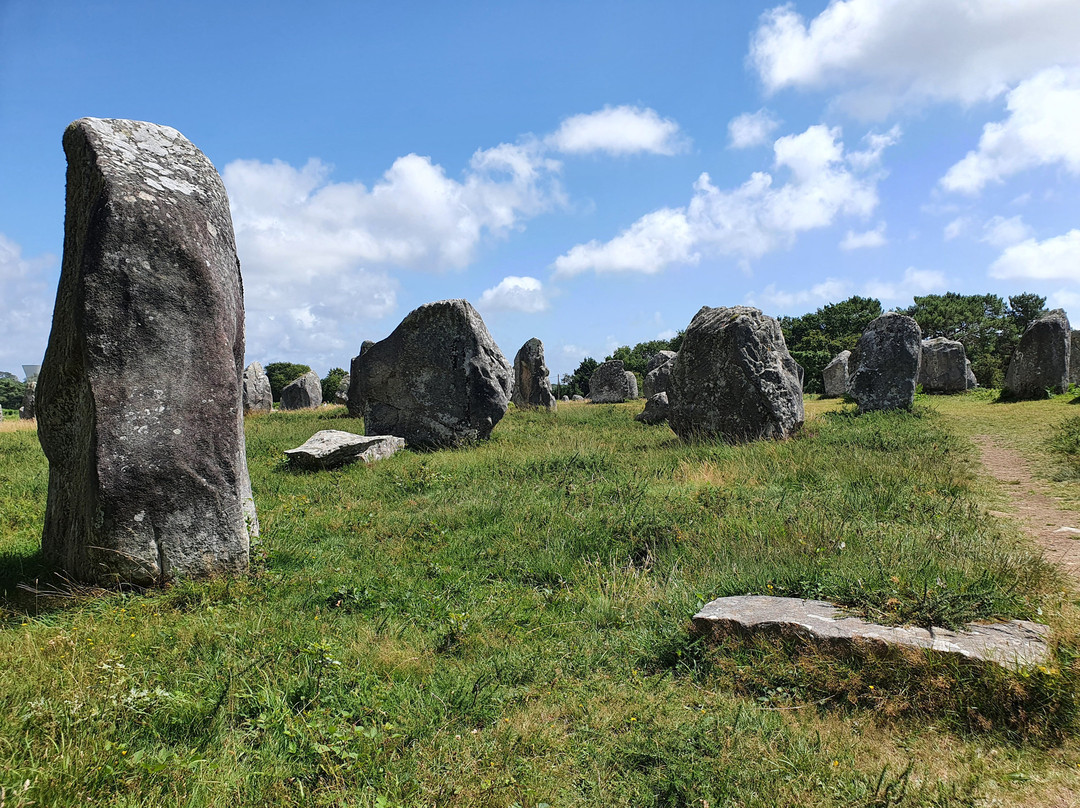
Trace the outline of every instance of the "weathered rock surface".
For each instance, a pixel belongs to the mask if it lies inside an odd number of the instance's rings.
[[[968,388],[968,374],[970,367],[963,343],[942,337],[922,340],[918,384],[922,386],[924,393],[956,393],[965,392]]]
[[[70,124],[63,138],[68,161],[64,256],[51,333],[39,380],[38,435],[49,462],[49,489],[42,544],[45,559],[78,581],[149,584],[172,578],[241,572],[248,566],[249,540],[258,531],[246,462],[241,394],[244,347],[243,294],[227,195],[218,173],[206,157],[176,130],[150,123],[86,118]]]
[[[549,370],[546,366],[542,342],[536,338],[531,338],[519,349],[514,360],[514,382],[511,400],[517,408],[543,408],[554,411],[557,407],[556,400],[552,392],[549,380]]]
[[[270,412],[272,408],[272,392],[269,379],[260,363],[254,361],[243,372],[243,393],[242,397],[244,412]]]
[[[849,359],[852,351],[844,350],[832,359],[823,371],[824,390],[827,397],[843,397],[847,391],[849,368]]]
[[[36,418],[36,381],[27,381],[25,386],[22,405],[19,411],[19,416],[21,420],[32,420]]]
[[[570,400],[569,396],[565,395],[563,395],[560,400],[560,401],[565,402],[569,402]]]
[[[626,371],[627,389],[628,391],[627,398],[631,400],[639,398],[636,375],[630,371]]]
[[[282,410],[294,410],[310,408],[316,408],[322,405],[322,394],[321,381],[315,371],[309,371],[291,382],[282,389],[279,403]]]
[[[1034,399],[1045,398],[1048,390],[1055,394],[1065,392],[1068,385],[1071,349],[1071,327],[1063,310],[1057,308],[1030,324],[1022,336],[1012,356],[1006,374],[1005,389],[1011,396],[1021,399]]]
[[[910,409],[913,405],[922,350],[921,332],[915,319],[891,311],[878,317],[867,326],[849,360],[849,377],[848,392],[856,401],[860,412],[900,409]]]
[[[870,623],[855,617],[843,617],[836,607],[826,602],[800,599],[750,595],[720,598],[705,605],[693,618],[695,630],[707,637],[730,635],[767,634],[806,639],[824,646],[846,651],[866,648],[878,651],[891,649],[926,650],[992,663],[1009,668],[1019,668],[1041,664],[1049,658],[1047,642],[1049,630],[1046,626],[1028,621],[1013,620],[1006,623],[970,624],[965,631],[955,632],[940,628],[926,629],[908,626],[889,627]]]
[[[358,390],[366,433],[402,436],[410,447],[452,447],[487,438],[508,408],[513,378],[512,368],[491,337],[478,312],[466,300],[451,300],[427,304],[411,312],[389,337],[362,351],[353,365],[353,389]]]
[[[359,371],[364,354],[376,343],[370,340],[365,340],[362,344],[359,354],[351,360],[349,378],[349,386],[347,396],[347,405],[350,416],[360,418],[363,414],[363,392],[360,385],[361,375]]]
[[[978,382],[972,368],[970,360],[965,358],[965,389],[968,390],[974,389],[978,387]]]
[[[672,351],[660,351],[649,360],[642,386],[644,398],[648,399],[660,392],[665,392],[669,389],[671,374],[671,369],[677,354]]]
[[[788,352],[779,324],[755,308],[737,306],[716,308],[704,307],[696,314],[687,329],[673,368],[668,396],[670,405],[668,420],[673,430],[684,440],[716,437],[731,442],[742,442],[764,438],[786,438],[804,422],[802,390],[797,377],[796,364]]]
[[[660,424],[667,420],[669,409],[669,400],[666,392],[662,392],[652,395],[646,402],[645,408],[642,412],[635,416],[635,420],[651,425]]]
[[[1070,340],[1069,383],[1080,387],[1080,330],[1072,330]]]
[[[295,467],[308,470],[327,470],[337,468],[358,461],[362,461],[369,464],[389,457],[405,447],[405,439],[390,435],[362,436],[338,430],[323,430],[318,432],[299,447],[284,452],[290,464]]]
[[[627,373],[621,360],[610,360],[597,366],[590,377],[589,386],[589,399],[594,403],[618,403],[626,401],[630,396],[630,389],[627,379]]]
[[[570,398],[573,401],[584,401],[585,399],[584,397],[578,394],[576,394]]]
[[[336,404],[347,404],[348,400],[348,394],[350,386],[350,375],[348,374],[342,377],[334,394],[333,401]]]

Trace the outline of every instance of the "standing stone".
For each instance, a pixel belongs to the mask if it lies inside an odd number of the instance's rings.
[[[573,401],[584,401],[585,399],[586,398],[578,394],[576,394],[571,397],[572,402]]]
[[[857,401],[859,412],[900,409],[912,409],[922,350],[921,330],[913,318],[892,311],[878,317],[867,326],[849,360],[849,393]]]
[[[322,392],[321,381],[315,371],[308,371],[300,377],[291,382],[282,390],[280,398],[280,409],[285,410],[295,410],[320,407],[322,403]]]
[[[557,407],[556,400],[552,392],[549,380],[549,371],[545,363],[543,344],[538,338],[532,338],[525,343],[516,354],[514,362],[514,385],[511,400],[518,408],[543,408],[554,411]]]
[[[347,405],[350,417],[361,418],[363,414],[363,392],[360,386],[361,375],[360,370],[362,359],[365,354],[375,343],[370,340],[365,340],[362,344],[359,354],[350,361],[349,386],[347,396]]]
[[[643,395],[647,399],[660,392],[665,392],[669,389],[672,365],[677,355],[676,352],[664,350],[659,352],[649,359],[643,381]]]
[[[627,378],[627,373],[621,360],[610,360],[597,366],[590,377],[589,386],[589,399],[594,403],[618,403],[626,401],[630,396],[630,388]]]
[[[23,401],[19,411],[19,416],[21,420],[31,420],[35,419],[36,403],[36,381],[27,381],[25,385]]]
[[[849,362],[851,351],[845,350],[832,359],[823,371],[824,390],[827,397],[843,397],[846,393],[848,384]]]
[[[70,124],[63,138],[68,161],[64,256],[49,342],[39,379],[38,434],[49,463],[49,485],[42,544],[44,558],[77,581],[148,584],[170,579],[240,572],[247,568],[250,538],[259,532],[246,464],[241,393],[244,350],[244,310],[242,285],[226,191],[211,162],[175,129],[144,122],[85,118]]]
[[[245,413],[254,412],[270,412],[272,408],[272,392],[269,379],[260,363],[254,361],[243,372],[243,408]]]
[[[570,400],[569,396],[565,395],[563,395],[560,400],[560,401],[565,402],[569,402]]]
[[[342,404],[347,404],[348,400],[348,393],[350,386],[350,375],[346,374],[341,379],[333,396],[333,403],[341,405]]]
[[[787,438],[804,422],[802,391],[798,381],[796,363],[788,352],[779,323],[756,308],[736,306],[715,308],[703,307],[695,316],[688,327],[672,370],[668,421],[674,431],[684,440],[717,437],[730,442],[742,442],[764,438]]]
[[[355,389],[361,408],[367,435],[388,434],[404,438],[410,447],[454,447],[487,438],[507,410],[513,379],[513,369],[491,337],[479,313],[466,300],[449,300],[423,305],[409,314],[387,338],[363,350],[352,366],[354,376],[350,393],[350,409]]]
[[[627,398],[632,400],[638,398],[638,388],[636,376],[632,371],[625,371],[626,376],[628,392]]]
[[[1070,346],[1069,379],[1069,383],[1080,387],[1080,330],[1071,330]]]
[[[1057,308],[1030,324],[1024,333],[1010,361],[1006,376],[1005,389],[1012,396],[1019,399],[1032,399],[1045,398],[1048,392],[1056,394],[1065,392],[1068,386],[1071,346],[1071,330],[1069,322],[1063,310]]]
[[[959,393],[968,390],[968,375],[970,369],[963,343],[942,337],[923,340],[921,344],[921,355],[918,382],[926,393]]]
[[[668,395],[666,392],[659,392],[650,397],[646,402],[645,408],[642,412],[635,416],[635,420],[651,425],[660,424],[667,420],[670,409]]]
[[[976,377],[973,371],[970,360],[965,358],[965,390],[971,390],[977,388],[979,385]]]

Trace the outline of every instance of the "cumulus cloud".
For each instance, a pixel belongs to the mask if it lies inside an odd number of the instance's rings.
[[[747,295],[747,304],[760,308],[764,311],[776,310],[785,312],[800,308],[815,308],[831,302],[836,302],[849,296],[848,290],[850,286],[847,282],[830,277],[808,289],[790,291],[777,288],[776,284],[769,284],[760,293]]]
[[[901,282],[873,279],[860,286],[849,281],[831,277],[807,289],[791,291],[777,288],[776,284],[770,284],[760,293],[747,295],[747,303],[766,310],[771,309],[782,311],[805,311],[831,303],[836,303],[854,294],[878,299],[883,302],[894,303],[911,299],[913,295],[945,291],[947,280],[943,273],[910,267],[905,270]]]
[[[479,308],[487,310],[516,311],[526,313],[537,313],[548,309],[548,302],[541,282],[536,278],[525,276],[507,276],[494,287],[483,291],[478,303]]]
[[[888,243],[885,234],[886,224],[882,222],[872,230],[857,233],[849,229],[839,245],[841,249],[848,251],[856,249],[881,247]]]
[[[868,282],[863,288],[862,295],[877,298],[883,302],[892,302],[910,300],[913,295],[945,292],[947,285],[947,279],[943,273],[930,270],[920,270],[910,266],[905,271],[901,282],[885,281],[875,279]]]
[[[31,258],[23,257],[21,246],[0,232],[0,301],[3,301],[4,315],[0,320],[0,369],[22,377],[21,364],[39,364],[43,358],[51,325],[51,314],[55,298],[58,273],[58,261],[55,255],[45,254]]]
[[[998,249],[1002,249],[1029,238],[1032,234],[1032,229],[1025,223],[1020,215],[1014,216],[1007,219],[999,215],[991,218],[983,224],[983,234],[980,240]]]
[[[1006,248],[1001,255],[990,265],[990,276],[1002,279],[1064,280],[1080,284],[1080,229],[1073,229],[1065,234],[1040,241],[1030,238]]]
[[[943,231],[943,238],[947,241],[951,241],[967,232],[971,227],[974,221],[968,216],[961,216],[954,219],[947,224]]]
[[[838,90],[840,105],[863,116],[882,116],[902,105],[951,100],[966,104],[994,98],[1037,71],[1056,64],[1080,63],[1080,5],[1073,0],[835,0],[808,23],[790,3],[765,12],[751,42],[749,60],[769,93],[785,88]]]
[[[1080,175],[1080,139],[1076,136],[1080,128],[1080,69],[1065,70],[1054,66],[1019,84],[1007,97],[1008,117],[1003,121],[986,123],[977,148],[951,167],[940,181],[945,190],[970,194],[978,194],[988,183],[999,183],[1009,176],[1040,165],[1061,164],[1071,173]]]
[[[731,120],[728,125],[730,147],[738,149],[756,146],[766,143],[775,130],[779,127],[780,123],[770,111],[762,109],[754,113],[744,113]]]
[[[644,152],[662,155],[672,155],[684,150],[687,144],[681,134],[679,125],[671,119],[663,118],[653,109],[625,106],[609,106],[592,113],[574,115],[564,120],[558,130],[544,140],[548,147],[562,153],[579,154],[602,152],[615,156],[621,156]]]
[[[717,189],[706,172],[696,180],[689,205],[678,208],[663,208],[646,214],[606,243],[595,240],[575,246],[554,261],[555,276],[572,276],[586,271],[659,273],[673,264],[696,264],[703,256],[728,255],[747,261],[791,244],[799,232],[830,226],[839,215],[869,216],[878,203],[876,185],[882,174],[879,167],[880,148],[872,160],[861,153],[859,170],[845,154],[839,129],[816,125],[799,134],[782,137],[774,143],[774,170],[788,175],[787,181],[777,184],[769,173],[755,172],[742,186],[728,190]]]

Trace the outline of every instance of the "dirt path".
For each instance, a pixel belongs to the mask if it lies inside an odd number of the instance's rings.
[[[1003,484],[1012,504],[1009,513],[990,512],[997,516],[1015,519],[1028,534],[1032,536],[1045,551],[1047,559],[1061,567],[1073,580],[1075,585],[1080,589],[1080,513],[1060,509],[1054,499],[1043,493],[1043,487],[1031,472],[1029,464],[1018,452],[1000,445],[989,435],[976,435],[972,438],[980,450],[982,462],[992,476]],[[1072,528],[1078,532],[1059,531],[1062,527]]]

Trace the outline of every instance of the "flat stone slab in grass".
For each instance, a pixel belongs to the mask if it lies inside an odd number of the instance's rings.
[[[284,452],[291,465],[302,469],[313,470],[330,470],[360,460],[369,464],[389,457],[405,447],[405,439],[391,435],[363,436],[339,430],[323,430],[318,432],[301,446]]]
[[[1044,664],[1048,657],[1048,627],[1033,622],[1016,620],[994,624],[970,624],[964,632],[955,632],[940,628],[926,629],[908,626],[882,626],[853,617],[843,617],[838,608],[827,602],[770,596],[735,596],[714,600],[704,606],[693,618],[695,629],[706,636],[759,633],[802,637],[828,645],[857,648],[861,645],[929,650],[997,664],[1008,669]]]

